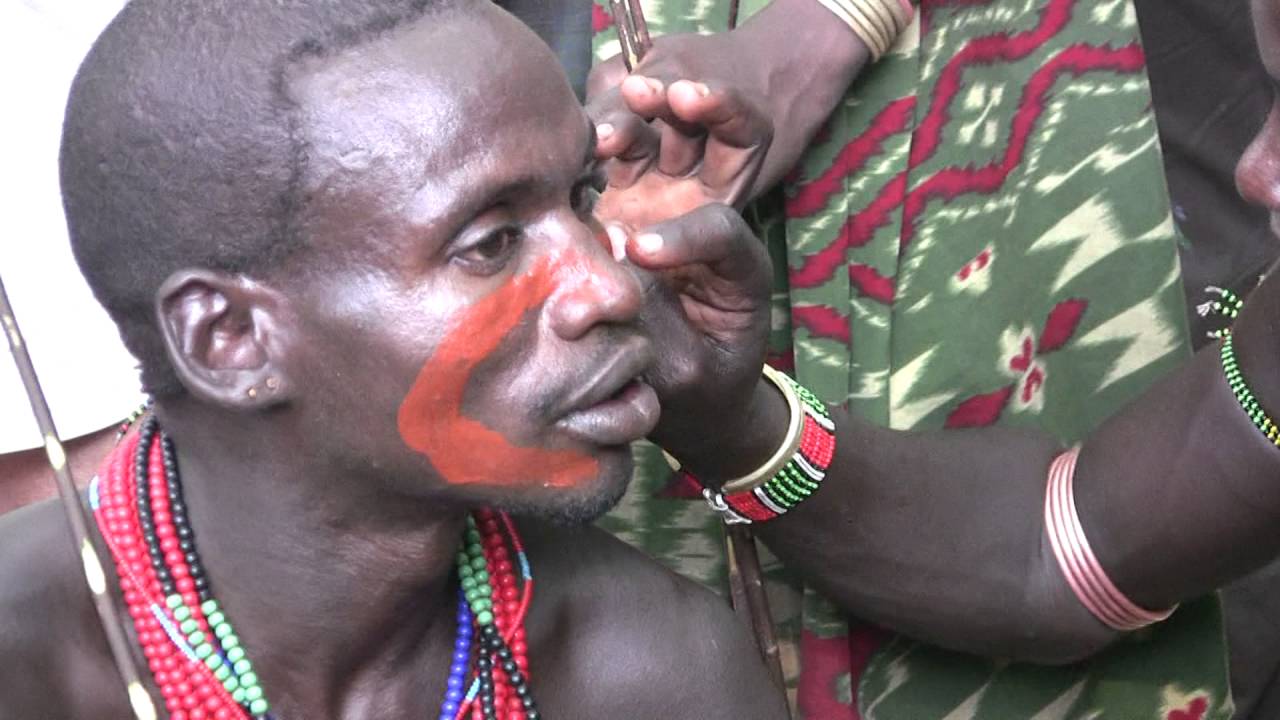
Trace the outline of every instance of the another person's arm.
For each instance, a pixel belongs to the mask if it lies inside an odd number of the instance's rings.
[[[1048,541],[1044,518],[1046,479],[1051,459],[1064,449],[1042,432],[999,428],[911,433],[883,429],[834,407],[836,455],[819,490],[788,513],[752,527],[781,559],[852,614],[953,649],[1052,663],[1072,661],[1097,651],[1116,635],[1084,609],[1068,585]],[[1101,566],[1120,590],[1140,606],[1155,611],[1213,590],[1273,558],[1280,549],[1280,450],[1256,429],[1231,392],[1214,345],[1157,384],[1087,436],[1075,475],[1075,498],[1085,534]],[[675,222],[656,228],[666,240],[658,254],[646,254],[635,241],[629,245],[634,260],[650,267],[690,264],[719,275],[720,289],[707,293],[713,281],[685,289],[680,304],[697,324],[722,323],[703,347],[677,333],[666,344],[681,375],[663,389],[663,421],[653,437],[709,485],[745,474],[764,462],[782,442],[789,414],[779,392],[762,379],[749,390],[720,391],[745,368],[762,360],[763,323],[752,333],[742,329],[746,321],[759,322],[725,280],[735,274],[758,294],[761,276],[748,266],[758,253],[722,248],[709,264],[707,231]],[[1280,279],[1259,286],[1237,322],[1234,338],[1239,364],[1262,408],[1280,409]]]
[[[1049,462],[1064,449],[1042,432],[999,428],[916,433],[887,431],[833,407],[837,452],[820,490],[784,516],[754,527],[781,558],[850,612],[931,642],[957,649],[1045,662],[1072,661],[1104,647],[1116,634],[1088,613],[1069,587],[1049,543],[1043,516]],[[1102,568],[1130,600],[1153,611],[1210,591],[1274,557],[1280,547],[1280,452],[1253,425],[1228,387],[1215,346],[1157,384],[1086,438],[1075,475],[1075,497],[1085,534]],[[662,366],[651,379],[663,401],[663,417],[653,438],[710,486],[757,468],[780,444],[790,416],[779,392],[759,377],[767,328],[768,266],[763,251],[730,208],[695,202],[699,191],[713,200],[725,190],[705,181],[721,165],[748,169],[768,125],[748,116],[760,110],[729,92],[683,97],[672,86],[671,111],[689,121],[716,118],[710,134],[744,149],[679,181],[688,192],[675,212],[694,211],[648,228],[626,243],[630,259],[666,280],[653,284],[647,322],[664,349]],[[1256,290],[1236,326],[1234,339],[1241,369],[1263,409],[1280,410],[1280,280],[1272,279]],[[602,208],[636,207],[674,186],[661,177],[653,186],[608,191]],[[657,202],[630,218],[634,228],[659,220],[671,206]],[[757,128],[736,136],[725,128]]]

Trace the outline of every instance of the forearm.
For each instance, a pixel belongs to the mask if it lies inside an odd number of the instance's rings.
[[[1056,592],[1059,580],[1043,532],[1044,471],[1059,448],[1053,440],[1033,431],[1001,428],[907,433],[879,427],[832,407],[837,450],[817,491],[784,515],[751,527],[782,560],[831,600],[854,615],[935,644],[969,652],[1049,662],[1071,660],[1087,654],[1109,641],[1112,635],[1070,596]],[[718,443],[679,448],[692,473],[714,487],[763,463],[785,434],[787,412],[780,393],[762,382],[749,409],[732,432],[717,435]]]
[[[1049,663],[1075,660],[1106,644],[1113,635],[1070,596],[1057,591],[1061,582],[1043,531],[1044,470],[1059,448],[1053,440],[1032,431],[996,428],[973,431],[905,433],[879,428],[837,410],[837,454],[818,493],[782,517],[754,528],[775,553],[819,590],[854,615],[935,644],[969,652]]]
[[[1114,635],[1073,596],[1049,544],[1043,520],[1047,467],[1061,449],[1054,440],[1035,432],[1004,429],[911,433],[883,429],[836,411],[837,452],[820,490],[786,515],[754,527],[780,557],[849,612],[925,640],[956,649],[1047,662],[1071,661],[1102,648]],[[1274,557],[1280,547],[1280,451],[1255,429],[1226,384],[1216,345],[1161,381],[1086,438],[1075,478],[1075,497],[1085,535],[1110,579],[1136,604],[1155,611],[1212,590]],[[1258,290],[1237,325],[1235,339],[1243,371],[1264,408],[1280,408],[1280,342],[1272,319],[1280,312],[1280,285],[1269,283]],[[760,453],[742,447],[725,450],[733,458],[758,458]],[[753,443],[778,442],[757,431]]]

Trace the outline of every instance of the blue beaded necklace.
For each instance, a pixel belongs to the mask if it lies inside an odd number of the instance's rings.
[[[440,709],[439,720],[454,720],[458,712],[465,693],[464,687],[470,661],[473,632],[472,626],[473,618],[470,606],[463,590],[460,587],[457,615],[457,631],[448,679],[446,686],[445,696]]]

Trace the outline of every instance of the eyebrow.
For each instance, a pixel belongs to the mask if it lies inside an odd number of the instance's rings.
[[[547,174],[543,172],[525,173],[489,184],[481,184],[473,187],[471,192],[467,192],[459,203],[447,208],[443,212],[426,219],[428,223],[434,223],[451,218],[471,217],[496,200],[511,198],[532,191],[545,181]],[[595,125],[584,113],[583,119],[588,140],[582,157],[582,169],[590,168],[598,162],[594,155],[597,139]]]
[[[522,174],[490,186],[481,186],[472,199],[465,203],[469,212],[474,212],[478,206],[495,198],[509,198],[532,190],[545,181],[548,173],[542,172]],[[589,168],[596,162],[595,153],[597,138],[595,124],[584,113],[583,118],[588,140],[582,157],[582,168]]]

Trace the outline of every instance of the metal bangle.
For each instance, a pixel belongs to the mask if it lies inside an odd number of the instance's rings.
[[[885,39],[878,30],[865,19],[856,16],[843,0],[818,0],[818,2],[831,12],[849,27],[868,48],[874,60],[878,60],[888,49]]]
[[[766,364],[762,370],[763,376],[776,386],[786,400],[789,412],[789,424],[784,440],[772,456],[755,470],[748,474],[725,482],[721,489],[726,495],[753,489],[771,478],[783,469],[799,449],[803,433],[803,411],[799,397],[791,386],[781,374]]]

